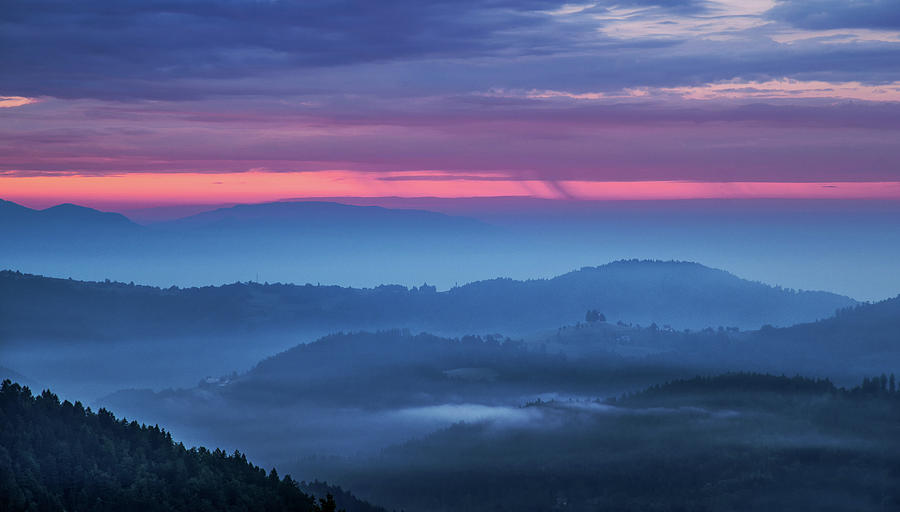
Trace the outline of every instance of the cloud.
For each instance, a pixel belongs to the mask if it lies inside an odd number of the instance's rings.
[[[768,23],[760,15],[772,7],[772,0],[709,0],[701,3],[692,3],[660,5],[650,5],[620,4],[596,13],[593,18],[603,23],[600,31],[611,37],[621,39],[650,38],[683,39],[690,38],[711,39],[729,39],[739,34]]]
[[[493,87],[591,91],[644,86],[681,86],[739,78],[758,80],[783,77],[814,79],[800,74],[819,73],[831,80],[878,82],[897,80],[900,72],[893,64],[900,56],[900,48],[879,46],[871,34],[855,35],[858,44],[837,50],[766,13],[773,0],[631,0],[570,3],[560,0],[402,0],[386,2],[355,0],[264,1],[246,0],[86,0],[75,4],[60,0],[9,1],[0,12],[0,65],[9,72],[0,76],[0,92],[8,96],[190,101],[214,96],[259,95],[375,94],[413,96],[469,92]],[[792,43],[790,50],[772,41],[773,36]],[[788,8],[782,2],[768,13]],[[827,44],[847,39],[832,36]]]
[[[884,29],[900,30],[900,10],[895,0],[779,0],[776,5],[766,13],[768,18],[789,23],[797,27],[812,30],[823,30],[843,28]]]
[[[900,133],[900,102],[847,101],[828,98],[767,98],[684,100],[676,93],[626,99],[576,99],[563,95],[528,99],[526,91],[508,91],[509,97],[474,95],[439,96],[411,101],[407,98],[362,98],[346,102],[324,99],[314,107],[278,98],[225,98],[187,102],[116,102],[49,99],[25,108],[5,109],[0,127],[0,154],[4,154],[2,170],[45,173],[74,172],[99,175],[156,172],[240,172],[255,168],[283,171],[326,172],[330,170],[377,172],[407,171],[406,177],[424,187],[447,176],[422,171],[437,170],[454,175],[456,184],[482,190],[498,185],[495,175],[544,182],[575,180],[686,180],[827,181],[855,180],[892,181],[900,180],[900,154],[896,150]],[[389,188],[397,182],[382,173],[376,185]]]
[[[834,82],[781,79],[762,82],[754,81],[747,82],[737,81],[720,82],[693,87],[662,88],[657,91],[664,94],[676,94],[688,99],[704,100],[776,98],[802,99],[813,98],[843,99],[885,102],[900,102],[900,81],[881,85],[865,85],[858,82]]]
[[[664,99],[674,97],[692,100],[705,100],[808,99],[858,100],[880,102],[900,102],[900,82],[896,82],[879,85],[867,85],[857,82],[802,81],[784,78],[779,80],[757,81],[746,81],[734,80],[705,84],[696,86],[627,88],[617,92],[574,92],[547,90],[515,91],[498,90],[489,92],[485,96],[508,97],[519,97],[533,99],[557,99],[619,102],[631,100]]]
[[[791,30],[783,31],[773,35],[772,39],[778,42],[790,44],[799,41],[817,40],[817,42],[825,44],[840,44],[870,42],[900,43],[900,32],[892,31],[864,29],[832,29],[830,30]]]
[[[213,80],[251,76],[264,72],[307,67],[334,66],[412,58],[460,58],[482,56],[551,53],[568,40],[567,32],[553,29],[551,17],[544,12],[562,6],[557,0],[485,0],[405,0],[386,2],[355,0],[262,1],[246,0],[87,0],[75,4],[60,0],[8,2],[0,13],[0,61],[5,69],[16,72],[3,74],[0,90],[31,91],[58,96],[93,97],[171,97],[179,93],[181,82],[188,79]]]
[[[498,185],[486,172],[551,186],[564,181],[649,179],[796,181],[897,180],[900,156],[896,150],[900,128],[900,48],[890,27],[829,28],[838,22],[811,21],[815,10],[798,3],[769,0],[640,0],[567,2],[559,0],[401,0],[383,3],[358,0],[83,0],[15,0],[0,10],[0,85],[2,113],[0,145],[4,169],[24,173],[239,172],[257,168],[291,171],[415,172],[419,187],[436,178],[422,170],[446,171],[477,188]],[[824,9],[845,9],[835,3],[812,2]]]
[[[13,108],[22,106],[30,104],[37,102],[37,99],[18,96],[0,96],[0,108]]]

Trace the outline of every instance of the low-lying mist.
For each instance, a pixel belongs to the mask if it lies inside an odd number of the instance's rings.
[[[241,373],[250,369],[257,361],[295,345],[299,342],[316,340],[323,333],[313,331],[305,334],[294,332],[261,332],[252,338],[219,334],[165,338],[149,341],[143,338],[94,341],[52,340],[5,341],[0,348],[0,366],[5,366],[27,379],[26,383],[38,389],[51,388],[62,397],[89,403],[118,390],[136,388],[156,389],[193,387],[206,377]]]
[[[74,281],[0,271],[0,373],[37,389],[50,387],[62,398],[112,410],[120,417],[166,428],[177,442],[240,451],[257,464],[309,481],[325,479],[389,509],[430,511],[663,510],[757,510],[785,506],[872,510],[900,501],[896,464],[900,457],[900,396],[892,372],[899,367],[900,297],[869,305],[823,292],[798,292],[746,281],[728,273],[687,262],[621,261],[544,280],[476,282],[439,293],[433,286],[356,289],[330,286],[241,283],[218,287],[164,289],[126,283]]]
[[[900,448],[896,435],[900,393],[866,384],[851,391],[835,388],[830,382],[752,374],[729,374],[722,377],[675,382],[616,400],[528,403],[516,419],[500,418],[458,423],[425,437],[396,445],[370,457],[311,459],[297,461],[291,468],[301,474],[315,473],[352,488],[360,496],[391,507],[409,510],[611,510],[762,510],[766,509],[879,510],[898,501],[896,463]]]

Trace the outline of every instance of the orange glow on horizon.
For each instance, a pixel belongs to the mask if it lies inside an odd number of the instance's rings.
[[[232,202],[247,203],[273,201],[289,198],[320,197],[436,197],[440,198],[513,196],[553,199],[600,200],[751,199],[755,198],[810,199],[900,199],[900,182],[788,182],[606,181],[566,181],[522,180],[495,174],[474,174],[458,175],[436,171],[404,172],[389,173],[329,170],[314,172],[275,172],[255,171],[240,173],[137,173],[95,176],[84,175],[30,176],[0,175],[0,198],[38,207],[68,202],[86,205],[108,203],[144,205],[209,204]]]

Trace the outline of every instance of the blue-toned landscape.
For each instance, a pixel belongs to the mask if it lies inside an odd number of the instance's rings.
[[[888,0],[625,0],[572,3],[554,0],[117,0],[7,0],[0,10],[0,512],[741,512],[774,511],[882,512],[900,510],[900,30],[900,5]]]

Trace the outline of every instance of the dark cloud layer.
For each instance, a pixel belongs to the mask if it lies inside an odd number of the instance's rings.
[[[701,39],[687,49],[680,46],[688,36],[613,38],[599,30],[605,25],[593,15],[609,12],[612,7],[637,9],[629,18],[638,21],[661,13],[690,20],[709,13],[711,2],[698,0],[632,0],[600,2],[576,17],[551,14],[568,4],[562,0],[403,0],[380,2],[357,0],[308,1],[266,0],[87,0],[76,2],[57,0],[9,0],[0,8],[0,63],[7,72],[0,75],[0,95],[51,96],[70,98],[189,100],[213,95],[294,94],[336,89],[355,94],[371,92],[369,88],[388,81],[395,94],[414,95],[482,90],[492,87],[592,90],[639,86],[685,85],[737,78],[826,76],[830,79],[881,82],[899,77],[897,45],[779,46],[766,39],[749,44]],[[873,0],[866,2],[781,2],[769,16],[808,29],[841,26],[896,27],[898,15],[889,2]]]
[[[411,1],[374,2],[347,0],[330,1],[178,0],[88,0],[81,2],[41,0],[5,2],[0,14],[0,60],[7,71],[0,85],[7,94],[37,94],[93,96],[147,94],[149,89],[142,83],[191,78],[214,79],[249,76],[266,71],[412,58],[461,58],[486,55],[546,53],[565,42],[566,34],[546,28],[547,16],[540,11],[559,7],[561,2],[549,0],[506,1]],[[163,86],[155,94],[166,98],[170,93]],[[108,80],[113,84],[91,83]]]

